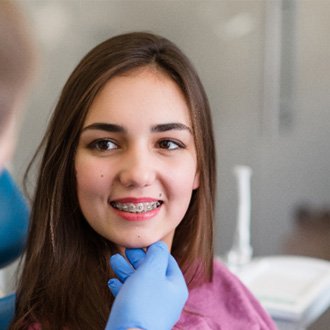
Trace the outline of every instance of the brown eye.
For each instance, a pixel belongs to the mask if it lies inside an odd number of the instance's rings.
[[[109,139],[100,139],[102,140],[98,140],[91,143],[89,147],[92,149],[95,149],[99,151],[109,151],[113,150],[118,149],[118,145],[116,143]]]
[[[164,139],[166,140],[162,140],[159,142],[159,146],[161,149],[174,150],[181,148],[184,148],[184,146],[183,144],[178,142],[179,141],[168,140],[170,139]]]

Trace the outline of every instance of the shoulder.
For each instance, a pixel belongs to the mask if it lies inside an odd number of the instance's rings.
[[[209,327],[201,325],[200,329],[230,329],[234,330],[239,329],[272,330],[276,328],[269,316],[250,292],[232,272],[222,263],[218,260],[214,261],[213,277],[212,281],[193,289],[189,292],[189,296],[184,312],[180,321],[187,322],[188,319],[199,318],[199,322],[209,323]]]

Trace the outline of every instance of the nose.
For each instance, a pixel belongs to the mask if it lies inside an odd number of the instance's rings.
[[[149,152],[145,150],[143,151],[134,149],[127,152],[125,157],[122,160],[121,169],[119,173],[119,180],[124,187],[135,188],[140,188],[150,186],[154,181],[156,177],[156,166],[155,162]]]

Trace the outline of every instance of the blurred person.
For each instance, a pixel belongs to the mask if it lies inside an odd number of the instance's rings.
[[[9,163],[13,155],[18,131],[18,123],[25,107],[26,95],[29,89],[30,83],[35,67],[35,54],[32,40],[28,32],[28,27],[21,14],[13,3],[5,0],[1,0],[0,5],[0,172]]]
[[[24,108],[27,95],[35,67],[35,61],[34,44],[29,34],[27,25],[17,7],[11,2],[5,0],[0,2],[0,267],[4,267],[18,257],[22,251],[24,245],[27,227],[27,206],[23,197],[20,191],[7,169],[13,156],[18,132],[18,128]]]
[[[28,207],[23,195],[7,169],[10,164],[14,152],[18,131],[18,127],[25,105],[26,98],[35,67],[35,61],[34,44],[28,32],[28,28],[17,7],[10,1],[0,0],[0,7],[0,268],[7,266],[20,256],[25,246],[28,226]],[[6,329],[14,313],[15,294],[0,296],[0,329]],[[2,288],[5,292],[8,288]]]

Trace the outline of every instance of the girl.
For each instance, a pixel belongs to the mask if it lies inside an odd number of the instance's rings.
[[[215,170],[215,151],[209,105],[202,84],[187,57],[170,40],[148,33],[130,33],[109,39],[90,51],[73,72],[64,87],[45,136],[39,149],[43,154],[32,210],[30,234],[17,297],[17,313],[11,329],[24,329],[37,321],[41,329],[105,329],[110,309],[118,304],[106,288],[107,280],[116,274],[123,283],[119,295],[134,275],[127,274],[121,278],[120,269],[126,265],[114,262],[109,268],[108,260],[111,255],[124,254],[128,247],[128,259],[139,272],[139,266],[134,264],[129,251],[137,252],[136,248],[147,248],[160,240],[164,241],[179,265],[189,289],[189,298],[174,328],[181,329],[274,329],[273,323],[253,297],[225,267],[213,261],[213,223],[216,175]],[[149,290],[149,296],[157,296],[158,292]],[[168,308],[164,300],[163,311]],[[164,329],[160,323],[158,329]]]

